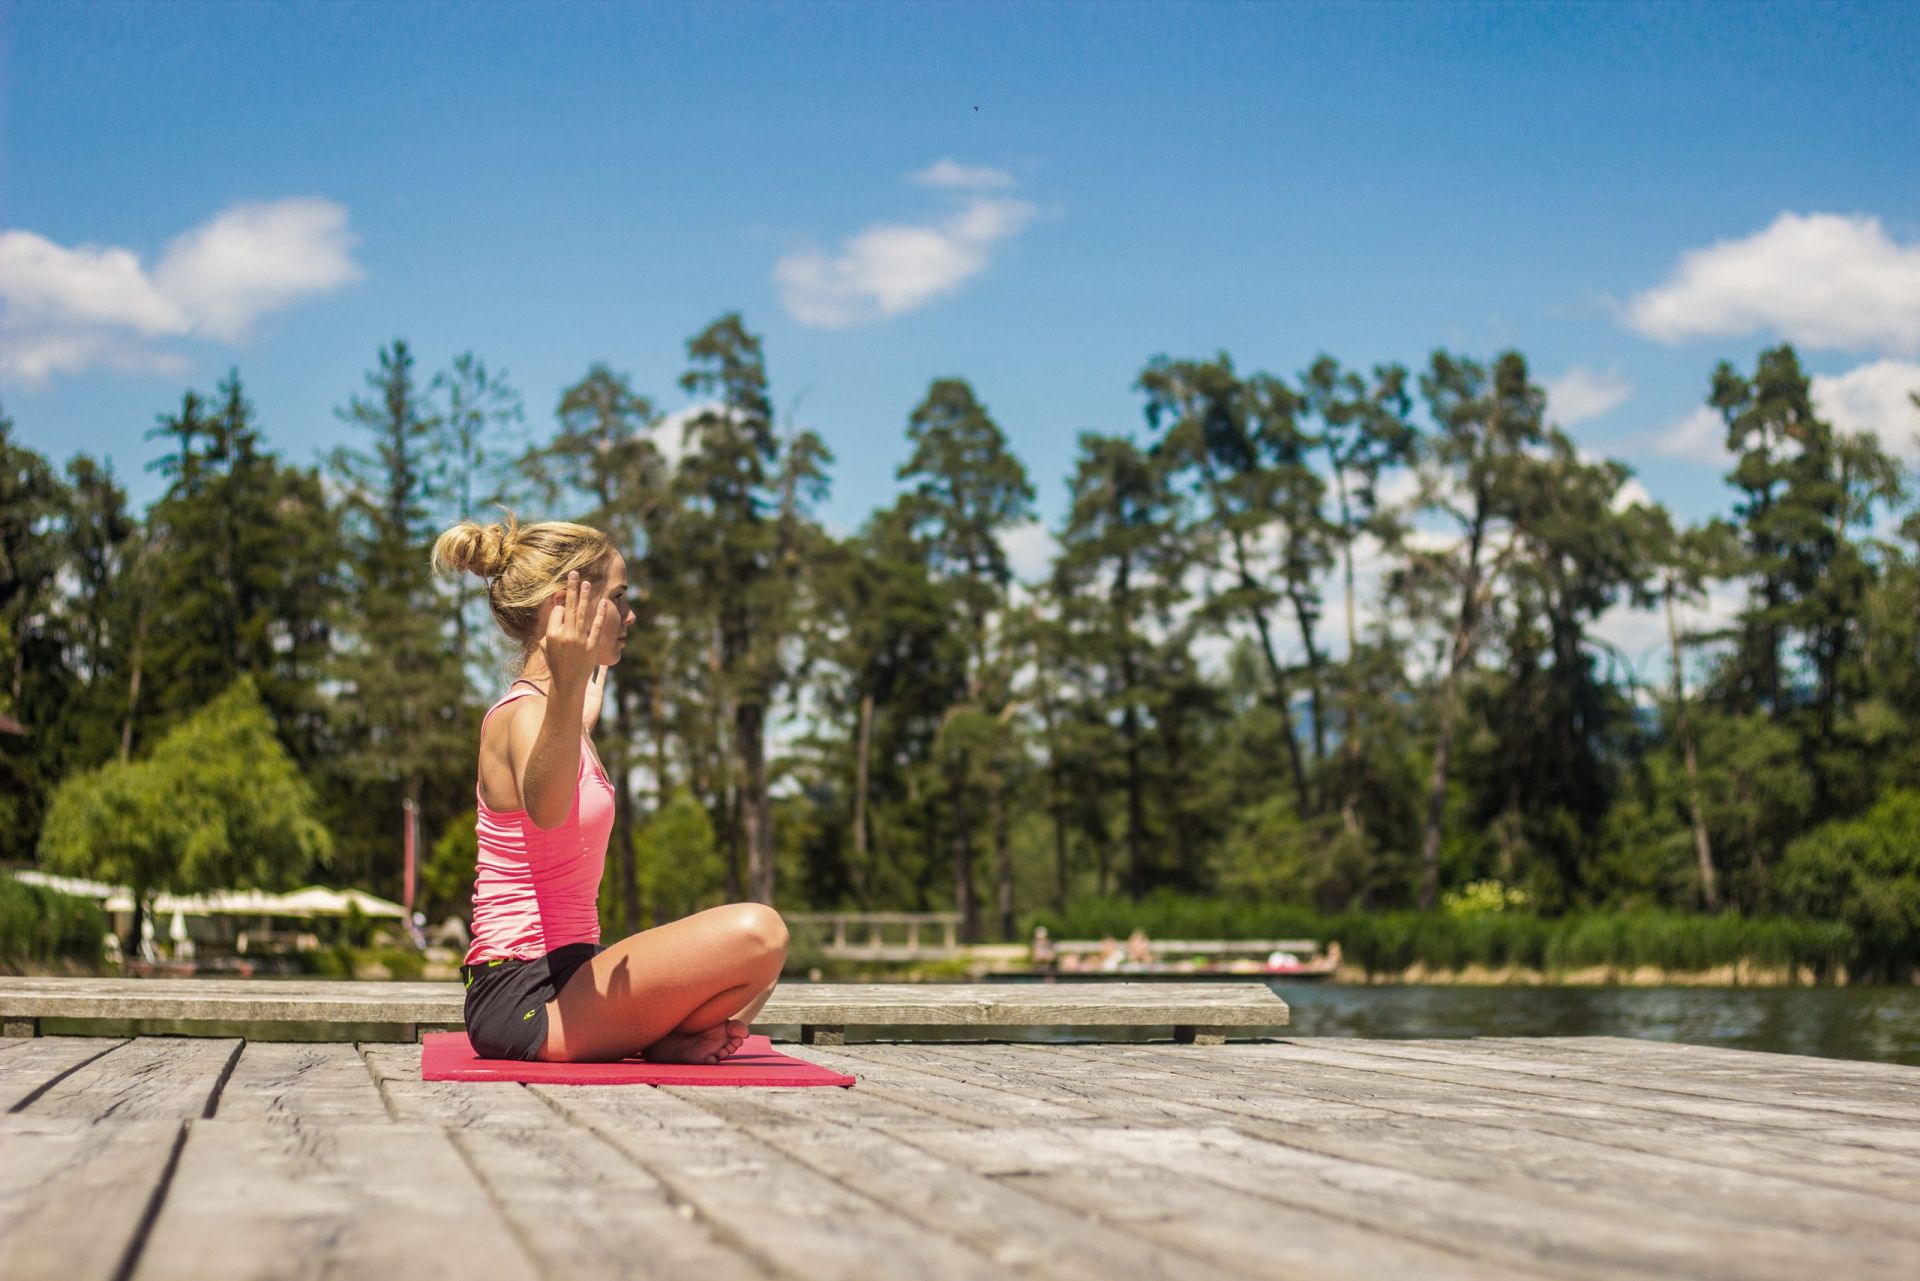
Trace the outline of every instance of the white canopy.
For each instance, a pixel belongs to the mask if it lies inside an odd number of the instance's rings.
[[[284,895],[258,890],[226,890],[197,895],[156,894],[149,906],[155,914],[177,913],[193,916],[228,915],[306,917],[347,915],[355,908],[368,918],[405,919],[405,907],[358,889],[334,890],[319,886],[312,886]],[[14,872],[16,880],[69,894],[99,899],[109,913],[131,912],[134,906],[129,888],[73,878],[58,877],[32,870]]]

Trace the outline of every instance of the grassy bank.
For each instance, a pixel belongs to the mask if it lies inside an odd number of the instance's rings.
[[[1863,957],[1853,930],[1836,922],[1654,912],[1589,912],[1553,918],[1515,911],[1462,914],[1405,912],[1321,914],[1310,909],[1233,900],[1157,895],[1143,900],[1095,899],[1076,901],[1064,913],[1038,912],[1029,924],[1046,926],[1056,938],[1123,938],[1136,927],[1156,938],[1233,939],[1304,938],[1340,941],[1350,976],[1365,980],[1446,981],[1669,981],[1692,975],[1705,982],[1840,982],[1878,968],[1873,957]],[[1909,978],[1915,958],[1897,958],[1886,977]]]
[[[108,927],[106,915],[95,902],[22,883],[0,873],[0,973],[89,972],[100,964],[102,941]]]

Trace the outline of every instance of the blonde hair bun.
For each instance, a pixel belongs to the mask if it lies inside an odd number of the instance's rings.
[[[508,511],[505,523],[484,524],[470,520],[464,520],[442,533],[436,541],[432,551],[432,565],[439,572],[469,572],[487,580],[494,580],[506,570],[519,532],[518,522],[512,513]]]
[[[543,626],[542,607],[567,584],[569,573],[577,571],[587,577],[595,577],[616,548],[603,532],[571,522],[551,521],[523,524],[508,510],[502,523],[485,524],[465,519],[442,533],[432,548],[432,563],[437,572],[470,572],[486,580],[489,609],[501,629],[524,648],[532,647]]]

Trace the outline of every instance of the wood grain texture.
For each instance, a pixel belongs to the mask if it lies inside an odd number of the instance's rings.
[[[1363,1073],[1268,1056],[1225,1056],[1200,1062],[1153,1047],[1059,1046],[1060,1056],[1093,1061],[1110,1071],[1123,1064],[1147,1064],[1181,1076],[1186,1097],[1218,1104],[1224,1092],[1229,1110],[1243,1110],[1251,1100],[1263,1118],[1304,1125],[1317,1123],[1311,1111],[1291,1110],[1274,1117],[1275,1099],[1356,1104],[1355,1116],[1400,1116],[1415,1123],[1448,1122],[1545,1134],[1753,1172],[1920,1205],[1920,1157],[1882,1151],[1813,1135],[1643,1111],[1617,1105],[1530,1095],[1404,1076]]]
[[[301,1126],[214,1120],[193,1121],[167,1196],[133,1274],[135,1281],[219,1281],[229,1278],[393,1277],[416,1281],[471,1281],[477,1277],[519,1281],[536,1276],[535,1270],[466,1164],[439,1128],[390,1122]]]
[[[248,1042],[223,1091],[215,1115],[221,1120],[282,1122],[361,1121],[377,1119],[385,1114],[386,1107],[369,1064],[352,1044],[333,1043]]]
[[[1192,1048],[1172,1044],[872,1043],[796,1052],[860,1078],[854,1091],[421,1082],[419,1046],[226,1042],[157,1036],[122,1042],[58,1037],[0,1046],[0,1082],[23,1110],[0,1118],[0,1275],[5,1281],[313,1276],[828,1278],[1162,1281],[1189,1276],[1355,1278],[1872,1278],[1920,1276],[1920,1070],[1606,1040],[1384,1042],[1313,1038]]]
[[[1594,1142],[1590,1137],[1548,1134],[1436,1117],[1391,1115],[1363,1105],[1308,1120],[1288,1110],[1286,1099],[1171,1075],[1139,1084],[1103,1072],[1116,1096],[1179,1090],[1189,1102],[1214,1110],[1213,1124],[1231,1123],[1251,1135],[1326,1156],[1377,1164],[1419,1175],[1468,1183],[1507,1197],[1562,1196],[1588,1206],[1609,1205],[1619,1218],[1678,1213],[1724,1223],[1731,1229],[1860,1232],[1910,1238],[1920,1252],[1920,1221],[1911,1204],[1800,1182],[1776,1173],[1735,1168],[1674,1153],[1647,1153]],[[1003,1057],[1026,1065],[1033,1078],[1059,1080],[1063,1088],[1078,1088],[1079,1076],[1054,1056],[1035,1056],[1025,1046],[970,1051],[977,1058]]]
[[[954,985],[862,984],[795,984],[778,989],[757,1021],[763,1025],[1081,1026],[1092,1027],[1187,1025],[1234,1028],[1285,1026],[1288,1007],[1263,984],[1158,984],[1145,982],[1090,985],[1004,984]],[[456,983],[358,983],[345,981],[145,980],[0,977],[0,1017],[128,1019],[270,1023],[371,1023],[460,1024],[463,1016],[463,989]]]
[[[100,1124],[80,1119],[0,1116],[0,1257],[0,1276],[12,1279],[58,1278],[62,1281],[107,1281],[116,1275],[180,1136],[182,1122],[156,1120]]]
[[[661,1091],[601,1091],[590,1098],[561,1087],[538,1087],[574,1121],[601,1136],[666,1184],[676,1197],[737,1244],[756,1248],[783,1272],[803,1277],[888,1281],[1004,1281],[1006,1268],[947,1232],[932,1229],[796,1160],[715,1116]]]
[[[437,1124],[453,1130],[477,1126],[497,1126],[519,1130],[555,1127],[564,1124],[555,1112],[518,1083],[426,1081],[420,1077],[420,1045],[364,1045],[359,1047],[390,1113],[396,1121]]]
[[[728,1245],[715,1230],[673,1197],[661,1182],[600,1138],[577,1127],[517,1130],[499,1126],[474,1126],[451,1131],[449,1136],[487,1188],[501,1218],[508,1224],[543,1275],[558,1281],[657,1277],[665,1281],[757,1281],[772,1275],[752,1254]]]
[[[57,1078],[125,1043],[123,1038],[54,1037],[19,1041],[8,1044],[0,1055],[0,1112],[9,1112],[21,1107],[32,1097],[46,1088]]]
[[[21,1111],[37,1117],[66,1117],[88,1120],[176,1120],[203,1116],[213,1103],[224,1076],[242,1047],[238,1040],[142,1037],[90,1060],[56,1082]]]
[[[814,1095],[823,1091],[675,1090],[669,1091],[717,1115],[795,1161],[927,1227],[957,1237],[1009,1271],[1071,1281],[1177,1281],[1222,1269],[1210,1260],[1149,1241],[1110,1232],[1076,1212],[1038,1199],[874,1128],[874,1120],[848,1104],[811,1108],[790,1098],[759,1100],[752,1095]],[[1266,1260],[1248,1257],[1226,1272],[1258,1279],[1270,1275]]]
[[[1906,1128],[1881,1126],[1837,1115],[1819,1115],[1792,1108],[1651,1091],[1620,1083],[1594,1084],[1577,1080],[1534,1077],[1496,1069],[1416,1059],[1398,1051],[1416,1042],[1362,1042],[1336,1038],[1316,1038],[1257,1048],[1265,1052],[1251,1061],[1234,1045],[1211,1051],[1227,1061],[1312,1064],[1370,1078],[1407,1078],[1512,1096],[1516,1102],[1551,1101],[1555,1106],[1590,1105],[1602,1116],[1609,1110],[1627,1109],[1651,1117],[1691,1117],[1713,1123],[1789,1130],[1825,1140],[1920,1155],[1920,1133]],[[1382,1079],[1381,1088],[1391,1088],[1391,1080]],[[1375,1046],[1394,1047],[1373,1052]]]
[[[1754,1103],[1773,1108],[1794,1108],[1858,1118],[1920,1122],[1920,1099],[1884,1089],[1868,1100],[1807,1082],[1790,1074],[1770,1078],[1723,1073],[1717,1077],[1643,1069],[1642,1064],[1614,1065],[1578,1055],[1545,1056],[1536,1051],[1520,1054],[1486,1050],[1471,1043],[1417,1043],[1373,1042],[1361,1051],[1403,1060],[1479,1070],[1490,1069],[1536,1079],[1606,1085],[1622,1084],[1623,1075],[1631,1078],[1633,1088],[1661,1094]]]

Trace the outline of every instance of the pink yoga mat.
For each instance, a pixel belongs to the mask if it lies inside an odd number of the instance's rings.
[[[477,1058],[464,1032],[428,1033],[424,1038],[421,1066],[423,1080],[478,1081],[505,1081],[546,1084],[637,1084],[690,1086],[853,1086],[856,1078],[775,1051],[768,1036],[749,1036],[741,1048],[726,1060],[716,1065],[656,1064],[634,1059],[611,1063],[557,1063]]]

